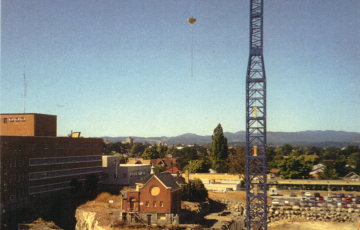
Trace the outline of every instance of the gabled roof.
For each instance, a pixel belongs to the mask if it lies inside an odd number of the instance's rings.
[[[274,168],[270,170],[270,172],[276,174],[280,172],[280,169],[278,169]]]
[[[171,191],[173,191],[179,189],[180,189],[180,187],[176,180],[176,178],[169,173],[163,173],[155,175],[166,187],[171,187]]]
[[[354,178],[359,178],[359,175],[355,174],[357,173],[351,172],[345,176],[343,177],[346,178],[351,178],[356,179]]]
[[[163,172],[164,173],[166,173],[177,174],[178,172],[181,173],[181,170],[176,166],[172,168],[170,168],[170,169]]]
[[[166,188],[170,188],[172,192],[173,191],[179,189],[180,189],[180,187],[176,180],[176,178],[169,173],[163,173],[159,174],[150,174],[143,178],[135,184],[141,183],[139,184],[146,184],[154,177],[160,181]]]

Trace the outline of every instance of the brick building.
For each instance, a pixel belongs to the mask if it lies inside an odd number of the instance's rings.
[[[22,221],[23,216],[16,216],[17,210],[36,205],[41,205],[51,200],[51,198],[70,189],[70,181],[75,178],[81,182],[85,180],[86,175],[94,174],[101,178],[102,172],[102,161],[101,157],[102,153],[102,139],[94,138],[57,137],[57,117],[53,115],[37,114],[0,114],[1,129],[0,132],[0,151],[1,171],[0,182],[1,222],[0,229],[12,229],[11,224]]]
[[[122,191],[122,211],[123,213],[122,218],[127,221],[128,224],[136,222],[142,222],[150,224],[166,225],[169,224],[178,224],[179,220],[178,215],[181,209],[181,189],[175,177],[168,173],[163,173],[159,174],[151,174],[136,183],[136,190]]]

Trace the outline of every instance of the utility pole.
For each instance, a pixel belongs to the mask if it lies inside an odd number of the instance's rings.
[[[253,229],[267,229],[267,202],[266,179],[266,79],[263,52],[263,0],[250,0],[250,51],[247,70],[246,81],[246,226],[248,230]]]

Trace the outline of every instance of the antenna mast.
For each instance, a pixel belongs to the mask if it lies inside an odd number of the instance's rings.
[[[24,112],[25,114],[26,106],[26,100],[27,86],[26,78],[25,73],[25,65],[24,68],[24,75],[23,73],[24,81],[24,95],[23,93],[24,101]]]
[[[193,77],[193,25],[196,21],[196,19],[192,17],[193,18],[188,18],[188,20],[191,24],[191,77]]]

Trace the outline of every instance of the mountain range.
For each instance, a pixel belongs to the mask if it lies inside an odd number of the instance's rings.
[[[332,146],[337,147],[345,147],[349,145],[360,145],[360,133],[356,132],[350,132],[326,130],[327,131],[312,131],[290,132],[267,132],[267,145],[282,145],[286,143],[301,146],[311,146],[328,147]],[[191,145],[195,143],[201,145],[211,144],[212,140],[211,135],[203,136],[191,133],[187,133],[178,136],[170,137],[160,136],[162,137],[132,137],[134,142],[151,143],[155,143],[160,141],[170,146],[178,144]],[[225,132],[224,134],[228,141],[228,145],[245,145],[246,131],[240,131],[235,133]],[[109,137],[105,136],[100,138],[106,139],[111,142],[125,141],[127,137]]]

